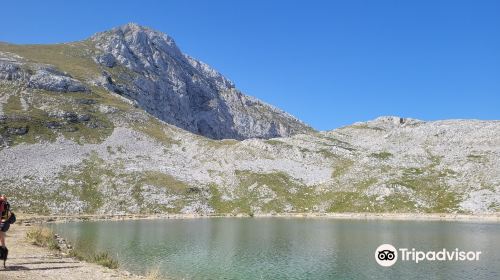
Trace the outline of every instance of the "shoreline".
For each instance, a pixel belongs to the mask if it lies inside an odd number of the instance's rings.
[[[18,219],[19,223],[44,223],[64,222],[87,221],[114,221],[137,220],[183,219],[216,218],[307,218],[316,219],[320,218],[325,219],[354,220],[383,220],[406,221],[446,221],[469,222],[492,223],[500,223],[500,213],[484,214],[473,215],[469,214],[435,213],[278,213],[274,214],[255,214],[251,216],[246,214],[150,214],[96,214],[74,215],[53,215],[43,216],[24,214],[19,214]]]
[[[128,280],[151,279],[146,276],[132,273],[123,268],[112,269],[97,264],[71,257],[68,253],[61,249],[57,250],[35,245],[26,238],[26,234],[34,225],[30,225],[26,223],[15,223],[7,233],[7,245],[9,248],[9,257],[6,263],[6,268],[0,267],[0,279],[19,279],[36,280],[41,279],[64,280],[69,278],[77,280],[100,279],[105,280],[124,279]],[[163,279],[169,279],[165,277]]]

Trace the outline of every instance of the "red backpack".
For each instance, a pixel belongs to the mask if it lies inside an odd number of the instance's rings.
[[[6,199],[2,196],[0,196],[0,217],[3,219],[7,219],[9,210],[10,210],[10,206]]]

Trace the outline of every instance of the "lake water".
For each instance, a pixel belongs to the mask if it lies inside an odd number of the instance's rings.
[[[81,222],[52,224],[53,229],[73,244],[91,250],[107,250],[120,261],[120,266],[132,272],[141,273],[156,267],[173,279],[402,279],[500,279],[500,224],[430,221],[345,220],[307,218],[202,218],[192,219]],[[382,243],[389,243],[398,248],[415,248],[422,251],[454,250],[458,248],[465,251],[481,251],[480,261],[425,261],[418,263],[398,260],[392,267],[380,267],[375,260],[375,249]]]

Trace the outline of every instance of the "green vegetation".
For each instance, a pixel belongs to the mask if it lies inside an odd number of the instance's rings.
[[[370,156],[376,158],[380,160],[386,160],[392,157],[393,156],[392,153],[386,151],[382,152],[374,153],[370,154]]]
[[[332,147],[336,147],[351,151],[355,151],[355,150],[351,145],[350,143],[340,140],[331,136],[319,133],[314,134],[318,137],[322,138],[330,142],[331,143],[318,142],[316,143],[322,145]]]
[[[10,95],[7,101],[7,102],[3,108],[4,111],[8,114],[18,113],[22,112],[22,107],[21,102],[19,96],[12,94],[14,95]]]
[[[91,57],[94,52],[94,44],[89,40],[80,42],[65,44],[43,45],[22,45],[0,44],[0,51],[3,51],[15,53],[30,61],[54,65],[59,69],[68,73],[72,76],[80,80],[84,80],[95,77],[101,72],[98,65],[93,61]]]
[[[77,169],[73,168],[60,173],[62,174],[59,179],[63,182],[63,190],[68,190],[82,201],[88,203],[84,213],[94,213],[103,205],[104,199],[103,195],[99,190],[101,183],[108,178],[113,178],[116,174],[111,169],[106,168],[104,160],[98,157],[97,153],[93,152],[88,159],[83,160],[81,167]]]
[[[26,235],[26,239],[31,243],[37,246],[48,248],[52,250],[60,250],[60,246],[54,236],[54,232],[50,228],[44,227],[34,226],[27,231]],[[109,268],[114,269],[118,268],[118,262],[113,258],[107,252],[89,253],[83,253],[83,251],[78,249],[74,249],[69,252],[70,256],[78,259],[84,261],[95,263]]]
[[[69,256],[77,259],[81,261],[84,261],[98,264],[99,265],[112,269],[116,269],[120,266],[119,265],[118,261],[113,258],[108,252],[86,253],[79,249],[74,249],[69,252]]]
[[[485,155],[473,154],[469,154],[468,156],[467,154],[467,159],[474,162],[481,163],[486,163],[488,161],[486,156]]]
[[[38,246],[48,248],[52,250],[59,250],[59,245],[57,241],[54,237],[54,233],[51,229],[44,227],[34,226],[27,231],[26,236],[27,240],[31,243]]]
[[[324,158],[329,159],[333,159],[337,157],[336,155],[329,150],[327,149],[320,149],[319,152]]]
[[[369,126],[368,124],[358,124],[354,125],[351,125],[344,128],[362,129],[369,129],[377,131],[383,131],[383,129],[378,127]]]
[[[202,143],[204,143],[202,145],[206,147],[218,149],[232,146],[236,145],[241,142],[240,141],[232,139],[215,140],[201,136],[199,136],[198,140]]]
[[[181,194],[185,194],[188,190],[189,187],[188,184],[178,180],[172,176],[158,171],[147,171],[143,172],[137,173],[132,176],[138,178],[136,183],[142,185],[142,186],[146,185],[150,185],[164,188],[170,193]]]
[[[27,111],[24,111],[21,105],[20,96],[16,94],[11,94],[8,99],[6,104],[3,109],[6,119],[0,122],[0,135],[2,135],[8,139],[11,145],[15,145],[19,143],[35,143],[41,141],[54,141],[56,135],[49,129],[45,125],[45,120],[48,119],[48,115],[44,111],[30,107]],[[5,87],[0,86],[0,93],[6,94],[9,90]],[[25,131],[13,133],[19,129],[23,129]]]
[[[140,207],[140,212],[145,214],[150,213],[157,213],[168,212],[177,213],[191,200],[198,198],[200,190],[199,188],[190,186],[186,183],[177,179],[171,175],[156,171],[147,171],[143,172],[136,172],[129,174],[123,174],[119,176],[123,178],[132,186],[132,196]],[[179,199],[170,203],[172,204],[168,206],[144,200],[143,194],[143,190],[145,186],[153,187],[159,190],[163,190],[164,193],[177,196]]]
[[[108,164],[100,158],[96,152],[92,152],[88,159],[83,160],[81,164],[70,167],[60,173],[59,179],[62,183],[61,193],[65,193],[68,198],[75,197],[87,204],[83,211],[85,213],[92,214],[97,212],[103,205],[105,201],[104,193],[109,196],[108,200],[114,200],[121,207],[123,211],[129,211],[128,207],[132,205],[137,205],[139,212],[144,214],[153,213],[163,213],[168,212],[177,213],[190,201],[200,198],[202,189],[190,185],[170,175],[157,171],[146,171],[126,173],[120,172],[123,168],[122,163]],[[160,201],[150,201],[145,199],[143,195],[147,186],[149,192],[157,193],[163,195],[171,195],[176,197],[175,201],[170,200],[168,204],[164,204]],[[117,186],[125,183],[126,187],[118,188]],[[132,203],[130,197],[134,200]]]
[[[118,266],[118,262],[109,255],[108,252],[99,252],[101,253],[97,253],[91,256],[90,261],[99,265],[113,269],[117,269],[119,265]]]
[[[131,128],[135,130],[143,133],[160,142],[165,146],[169,147],[175,144],[180,144],[180,142],[172,137],[167,132],[164,124],[158,120],[151,117],[148,121],[147,124],[142,122],[134,122]]]
[[[246,213],[251,216],[253,215],[252,206],[261,206],[263,212],[283,212],[283,208],[289,204],[299,211],[302,211],[309,206],[313,206],[305,196],[307,193],[306,189],[312,191],[312,189],[303,186],[289,177],[286,173],[280,172],[269,173],[263,174],[239,170],[235,172],[240,182],[238,187],[234,193],[235,197],[233,200],[225,200],[221,198],[223,194],[215,184],[209,185],[211,196],[208,202],[214,209],[218,213]],[[293,195],[288,191],[292,188],[297,188],[299,193]],[[267,187],[272,193],[262,189]]]
[[[440,159],[434,156],[430,165],[425,167],[404,169],[400,178],[388,182],[388,186],[399,186],[407,188],[411,191],[409,192],[396,188],[394,192],[378,200],[373,196],[367,195],[366,190],[378,182],[374,177],[358,181],[350,182],[351,187],[347,190],[331,191],[320,191],[313,187],[307,187],[291,178],[286,173],[278,172],[262,174],[248,171],[237,171],[236,174],[240,182],[239,186],[234,193],[234,200],[224,200],[224,189],[212,184],[210,188],[211,197],[209,203],[217,213],[246,213],[252,216],[254,207],[258,208],[263,212],[271,213],[276,212],[283,212],[291,206],[294,212],[303,212],[316,211],[319,205],[331,205],[324,210],[328,212],[425,212],[434,213],[458,211],[459,196],[448,188],[445,183],[445,179],[456,174],[451,170],[447,169],[439,171],[437,169]],[[338,178],[354,163],[348,160],[341,163],[336,170],[334,178]]]
[[[335,164],[333,168],[332,174],[332,178],[338,178],[345,174],[352,166],[354,163],[352,160],[348,159],[339,159]]]
[[[446,178],[455,175],[455,172],[449,169],[439,170],[437,168],[441,159],[437,157],[431,157],[432,163],[427,166],[419,168],[409,168],[403,169],[401,178],[391,180],[390,184],[403,186],[414,191],[417,199],[420,199],[429,206],[421,210],[431,213],[444,212],[454,212],[458,211],[458,205],[460,200],[458,194],[449,190],[449,188],[446,184]]]
[[[373,206],[372,201],[369,197],[363,194],[356,192],[351,192],[342,191],[338,192],[333,192],[325,193],[323,197],[327,198],[331,205],[327,212],[369,212]]]
[[[327,205],[326,212],[384,212],[414,209],[414,203],[408,198],[402,199],[390,196],[385,202],[377,202],[373,197],[363,194],[366,189],[378,181],[374,178],[370,178],[352,183],[352,191],[319,191],[314,187],[308,187],[294,180],[287,174],[280,172],[261,174],[248,171],[237,171],[237,175],[240,181],[240,184],[235,193],[235,198],[232,200],[222,200],[223,195],[222,190],[213,184],[210,187],[211,198],[209,199],[209,203],[217,213],[246,213],[253,217],[252,207],[260,207],[261,212],[270,213],[277,213],[284,212],[286,208],[292,207],[292,212],[302,212],[319,211],[318,205]],[[393,203],[395,199],[401,202],[400,204]],[[273,194],[269,195],[267,190],[271,190]]]
[[[495,212],[499,212],[500,210],[500,203],[493,202],[488,208],[490,210]]]
[[[78,93],[74,93],[56,94],[41,90],[32,90],[33,94],[39,95],[37,99],[31,99],[25,111],[23,110],[20,100],[21,94],[10,94],[7,104],[4,108],[6,119],[0,122],[0,134],[9,140],[10,145],[15,145],[21,143],[27,143],[32,144],[42,142],[53,142],[60,135],[79,143],[99,143],[103,141],[112,133],[114,126],[107,116],[94,109],[92,106],[78,103],[77,100],[84,98],[90,100],[94,100],[88,94]],[[51,111],[63,111],[76,117],[70,120],[63,117],[56,117],[47,113]],[[85,121],[79,121],[75,118],[79,115],[84,115],[89,118]],[[9,91],[5,87],[0,87],[0,93]],[[12,132],[22,128],[23,132]],[[37,109],[44,106],[44,110]]]
[[[265,143],[272,145],[280,145],[285,144],[281,141],[276,140],[272,139],[269,139],[271,140],[265,140]]]
[[[250,213],[250,208],[248,202],[238,201],[227,201],[222,199],[222,194],[218,188],[215,184],[209,184],[209,190],[211,195],[208,201],[209,205],[214,209],[216,213],[232,213],[239,209],[243,208],[243,211],[238,211],[244,213],[242,212]],[[245,207],[237,207],[240,205]]]

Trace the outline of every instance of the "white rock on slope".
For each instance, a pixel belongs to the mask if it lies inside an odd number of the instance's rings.
[[[49,65],[31,64],[24,63],[18,60],[12,60],[8,61],[4,60],[0,60],[0,80],[12,81],[24,84],[28,87],[38,89],[40,89],[57,92],[82,92],[87,91],[87,88],[79,81],[62,72],[58,71],[54,67]],[[33,68],[35,69],[33,74],[22,67],[23,66]]]

